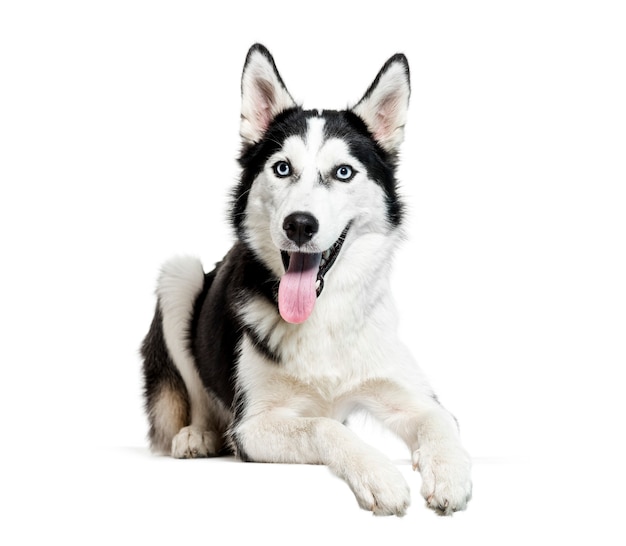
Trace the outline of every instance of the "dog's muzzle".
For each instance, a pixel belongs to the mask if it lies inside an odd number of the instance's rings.
[[[304,322],[312,312],[317,298],[322,293],[324,286],[324,277],[334,264],[339,254],[348,232],[350,224],[348,224],[336,242],[328,249],[322,253],[290,252],[282,251],[281,256],[286,270],[280,281],[278,295],[279,312],[284,320],[291,323],[298,324]],[[295,239],[307,238],[306,229],[318,231],[319,226],[310,222],[310,218],[314,217],[307,218],[299,217],[297,226],[294,216],[301,213],[295,213],[285,218],[285,225],[289,225]],[[289,224],[286,219],[290,219]]]

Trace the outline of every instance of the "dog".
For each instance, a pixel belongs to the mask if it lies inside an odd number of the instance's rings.
[[[351,413],[363,409],[406,442],[414,468],[421,472],[421,492],[428,506],[444,516],[465,508],[471,496],[470,457],[460,443],[457,421],[441,404],[396,333],[396,314],[390,292],[390,264],[403,235],[404,206],[397,190],[396,167],[405,124],[410,93],[409,65],[403,53],[389,58],[361,99],[347,110],[305,110],[292,99],[267,48],[255,43],[247,53],[242,78],[240,178],[232,193],[231,216],[236,241],[225,257],[207,274],[198,259],[180,256],[164,264],[158,280],[156,313],[142,347],[145,399],[151,449],[178,458],[206,457],[232,453],[243,461],[324,464],[347,482],[361,507],[380,515],[404,515],[410,503],[410,489],[398,468],[379,451],[363,442],[345,423]]]

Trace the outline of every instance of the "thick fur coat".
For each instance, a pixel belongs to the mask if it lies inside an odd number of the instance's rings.
[[[410,90],[408,62],[401,53],[389,58],[359,103],[343,111],[305,110],[296,104],[288,92],[269,52],[257,43],[247,54],[242,79],[240,181],[233,191],[231,219],[237,242],[209,274],[195,258],[178,258],[164,264],[157,287],[157,310],[143,347],[146,404],[152,448],[179,458],[212,456],[232,451],[244,461],[326,464],[349,484],[360,506],[379,514],[404,515],[410,501],[410,488],[394,464],[343,424],[354,410],[366,410],[406,442],[415,468],[422,473],[422,493],[428,506],[445,515],[465,508],[471,494],[470,459],[460,443],[456,421],[441,405],[396,332],[396,314],[388,283],[394,253],[402,237],[403,206],[397,193],[396,164],[405,126]]]

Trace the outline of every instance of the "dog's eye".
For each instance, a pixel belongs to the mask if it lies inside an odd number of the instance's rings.
[[[340,181],[344,181],[345,182],[351,180],[355,174],[355,172],[351,166],[347,165],[342,165],[336,168],[335,174],[335,178]]]
[[[278,177],[283,178],[290,176],[292,173],[291,165],[286,161],[279,161],[273,165],[273,171]]]

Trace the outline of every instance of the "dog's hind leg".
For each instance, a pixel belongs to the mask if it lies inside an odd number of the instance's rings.
[[[224,432],[228,418],[227,413],[218,400],[208,394],[199,376],[189,344],[189,331],[196,299],[204,288],[205,276],[199,261],[191,258],[178,258],[165,264],[162,270],[157,289],[158,300],[157,309],[151,328],[143,344],[146,404],[150,425],[150,438],[153,449],[180,458],[203,457],[217,454],[223,446]]]
[[[167,350],[163,336],[162,314],[158,304],[150,330],[143,342],[141,350],[143,358],[144,390],[146,410],[150,426],[149,433],[150,444],[154,451],[165,454],[170,454],[173,439],[180,430],[190,422],[189,400],[186,387]]]

